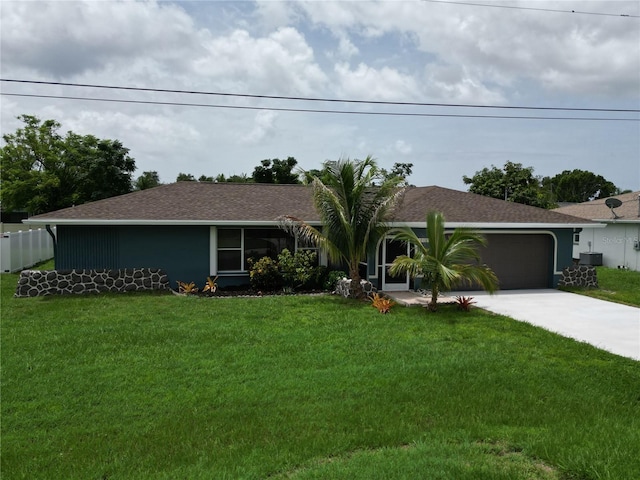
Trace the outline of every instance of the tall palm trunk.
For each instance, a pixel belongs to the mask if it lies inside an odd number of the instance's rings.
[[[439,289],[436,283],[434,282],[431,287],[431,300],[429,304],[428,305],[428,309],[433,312],[437,311],[437,302],[439,293]]]
[[[359,273],[359,263],[354,269],[354,265],[350,266],[350,276],[351,280],[350,289],[350,296],[355,299],[359,299],[364,298],[365,295],[362,286],[361,281],[361,277]]]

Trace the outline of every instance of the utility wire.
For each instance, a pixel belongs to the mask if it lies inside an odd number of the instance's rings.
[[[82,97],[54,95],[23,94],[2,92],[0,95],[15,97],[40,98],[48,98],[68,100],[95,101],[102,102],[136,104],[178,106],[234,109],[245,110],[255,110],[310,113],[344,114],[378,116],[433,117],[466,118],[501,119],[530,120],[567,120],[590,121],[640,121],[640,119],[626,118],[588,117],[558,117],[491,115],[456,114],[421,113],[394,112],[357,111],[339,110],[313,109],[247,106],[212,104],[158,101],[150,101],[115,99],[92,97]]]
[[[436,3],[470,6],[486,7],[511,9],[518,10],[524,10],[571,14],[592,15],[601,16],[622,17],[631,18],[640,18],[640,15],[628,14],[620,14],[597,12],[593,12],[573,10],[564,10],[544,8],[493,4],[487,4],[467,2],[443,0],[422,0],[423,2]]]
[[[136,87],[95,84],[89,84],[43,81],[16,79],[6,79],[0,78],[1,82],[75,87],[147,92],[198,95],[245,98],[267,99],[301,101],[356,104],[379,105],[444,107],[467,108],[507,109],[516,110],[536,110],[559,111],[604,112],[629,113],[640,113],[640,109],[581,108],[555,107],[515,106],[436,103],[382,101],[304,97],[245,94],[202,91],[198,91]]]

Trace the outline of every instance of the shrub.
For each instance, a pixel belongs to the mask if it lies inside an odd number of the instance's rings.
[[[256,262],[251,258],[248,259],[248,263],[250,267],[250,284],[253,289],[259,291],[274,291],[280,289],[283,285],[283,280],[276,261],[269,257],[264,256]]]
[[[287,249],[284,249],[278,256],[278,267],[282,276],[284,286],[297,290],[307,288],[312,288],[312,285],[315,281],[317,270],[317,253],[309,250],[301,250],[293,254]]]
[[[327,278],[329,272],[326,266],[320,265],[315,267],[313,275],[312,282],[309,286],[310,289],[327,290],[324,288]]]
[[[338,270],[329,271],[323,284],[323,290],[334,291],[338,280],[342,279],[347,277],[347,275],[344,271]]]

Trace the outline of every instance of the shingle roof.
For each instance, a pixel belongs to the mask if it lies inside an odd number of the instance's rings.
[[[58,219],[63,220],[119,220],[129,221],[138,220],[153,221],[271,221],[281,215],[289,214],[312,221],[319,218],[313,206],[309,188],[302,185],[277,185],[250,183],[209,183],[188,181],[174,183],[64,209],[32,217],[32,220]]]
[[[213,224],[217,222],[272,222],[282,215],[290,215],[312,222],[318,222],[320,218],[313,205],[311,187],[302,185],[290,185],[223,183],[179,182],[30,217],[29,222],[33,223],[150,222],[207,222]],[[392,221],[424,223],[427,211],[436,210],[443,212],[447,222],[471,223],[496,223],[585,224],[584,219],[573,217],[556,212],[435,186],[408,188],[401,203],[394,213]]]
[[[566,206],[555,209],[556,212],[567,214],[586,219],[607,221],[616,219],[611,210],[605,203],[606,199],[598,199],[592,201]],[[640,222],[640,206],[639,201],[640,191],[618,195],[610,198],[615,198],[621,201],[622,205],[614,209],[615,215],[621,221],[627,221]]]
[[[585,223],[583,219],[560,214],[549,210],[497,199],[476,194],[434,186],[408,188],[402,205],[396,215],[397,221],[410,222],[424,222],[427,211],[435,210],[443,212],[446,222],[467,223],[521,223],[562,224]]]

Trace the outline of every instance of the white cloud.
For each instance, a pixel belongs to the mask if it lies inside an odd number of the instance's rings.
[[[412,146],[403,140],[397,140],[395,143],[395,150],[399,153],[403,155],[407,155],[411,154],[413,150]]]
[[[16,64],[30,67],[44,74],[54,75],[58,77],[72,75],[91,70],[101,69],[104,64],[112,62],[129,64],[132,58],[152,58],[167,64],[180,65],[186,53],[197,49],[197,35],[190,17],[178,6],[153,2],[75,2],[3,2],[2,38],[3,70]]]
[[[255,116],[253,129],[247,134],[242,136],[241,140],[250,144],[257,144],[267,137],[272,136],[275,132],[275,122],[278,116],[276,112],[270,111],[260,111]]]
[[[501,104],[506,103],[505,99],[498,89],[491,89],[479,79],[472,76],[465,68],[460,66],[446,65],[428,65],[425,71],[425,79],[423,83],[425,93],[427,98],[436,99],[444,99],[447,103],[484,104]]]
[[[322,87],[327,80],[326,76],[314,61],[314,53],[301,34],[294,28],[286,27],[277,30],[266,37],[256,38],[244,30],[236,30],[230,36],[212,38],[205,44],[207,53],[196,60],[194,64],[194,74],[208,78],[213,82],[235,85],[239,88],[265,93],[309,94]]]
[[[353,71],[347,63],[340,63],[335,65],[334,69],[337,76],[338,88],[342,96],[358,99],[389,101],[399,101],[416,98],[419,88],[415,78],[404,74],[392,68],[384,67],[378,70],[362,63]]]
[[[337,35],[348,36],[355,46],[360,45],[357,39],[397,32],[416,40],[418,48],[431,56],[440,67],[465,68],[469,75],[460,83],[476,90],[494,90],[488,85],[497,85],[506,88],[518,81],[532,81],[550,90],[588,92],[599,95],[605,92],[612,96],[637,93],[640,68],[640,31],[634,18],[608,17],[471,6],[467,5],[385,1],[381,2],[298,2],[298,8],[304,12],[313,24],[325,26]],[[537,1],[536,8],[640,14],[640,3],[632,1],[605,1],[585,3],[576,1],[552,2]],[[412,64],[411,58],[406,58],[406,64]],[[427,64],[422,68],[433,68]]]
[[[354,45],[348,37],[341,35],[339,41],[339,46],[337,52],[340,58],[347,59],[359,53],[359,49]]]

